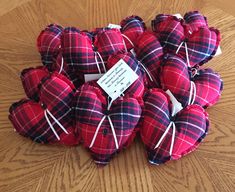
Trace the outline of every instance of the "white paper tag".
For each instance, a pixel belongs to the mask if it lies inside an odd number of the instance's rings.
[[[130,51],[135,58],[136,56],[136,54],[133,47]]]
[[[110,23],[108,26],[108,28],[113,28],[120,29],[122,27],[119,25]]]
[[[123,59],[120,59],[117,63],[102,76],[97,82],[104,91],[111,97],[113,101],[117,98],[133,83],[138,79],[138,75],[133,71]]]
[[[103,73],[100,74],[100,73],[97,74],[85,74],[84,76],[85,82],[90,82],[88,81],[96,80],[100,78],[105,74]]]
[[[183,16],[181,14],[177,13],[178,14],[173,14],[173,16],[177,17],[179,19],[183,19]]]
[[[214,56],[215,57],[222,54],[222,51],[220,46],[218,46],[217,50]]]
[[[169,96],[175,110],[173,111],[172,112],[172,116],[173,116],[183,109],[182,105],[174,96],[171,92],[172,91],[168,90],[166,92]]]

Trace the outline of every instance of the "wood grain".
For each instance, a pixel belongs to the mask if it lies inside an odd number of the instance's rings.
[[[19,191],[27,192],[64,191],[106,191],[110,192],[121,191],[201,191],[216,191],[220,192],[229,191],[235,191],[235,85],[235,11],[232,0],[182,0],[178,1],[170,0],[166,1],[146,0],[114,0],[110,1],[100,0],[56,0],[26,0],[22,1],[16,0],[0,0],[0,7],[0,191],[8,192]],[[144,148],[138,137],[135,142],[130,148],[122,152],[107,166],[102,168],[95,165],[86,150],[81,147],[70,147],[39,145],[20,136],[14,132],[8,118],[8,109],[11,103],[24,97],[23,89],[19,77],[19,73],[23,68],[40,65],[40,58],[35,45],[37,36],[42,28],[51,23],[58,23],[64,26],[76,26],[82,29],[90,29],[110,23],[119,23],[122,18],[134,14],[140,15],[150,26],[150,20],[158,13],[184,13],[191,10],[199,10],[208,17],[209,24],[220,29],[223,38],[221,46],[223,54],[210,61],[207,65],[220,73],[224,81],[224,90],[220,102],[208,110],[211,122],[209,134],[198,150],[178,161],[172,162],[159,166],[150,166],[146,160]]]

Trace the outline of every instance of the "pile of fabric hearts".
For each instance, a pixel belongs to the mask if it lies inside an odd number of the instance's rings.
[[[43,65],[35,68],[24,69],[21,74],[22,83],[27,97],[13,104],[10,108],[9,118],[18,133],[39,143],[56,143],[71,146],[81,144],[88,149],[96,163],[105,165],[116,154],[133,143],[134,138],[139,134],[145,146],[148,160],[153,164],[159,164],[178,159],[196,149],[208,132],[209,124],[208,115],[205,109],[215,104],[220,97],[223,83],[219,75],[210,68],[204,68],[204,64],[213,58],[218,52],[220,48],[220,34],[217,29],[209,27],[206,18],[198,12],[188,12],[183,16],[159,14],[151,23],[153,29],[147,29],[142,19],[137,16],[130,16],[121,21],[120,25],[111,24],[107,27],[97,28],[92,31],[81,30],[75,27],[64,27],[54,24],[47,26],[40,34],[37,40],[37,45]],[[138,77],[135,81],[131,84],[113,101],[108,93],[97,83],[98,79],[105,75],[117,65],[121,61],[125,62]]]

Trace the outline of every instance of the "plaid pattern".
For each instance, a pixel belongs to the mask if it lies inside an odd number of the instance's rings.
[[[111,107],[109,111],[107,111],[107,98],[102,94],[101,90],[95,87],[85,84],[76,92],[75,97],[75,112],[76,126],[82,139],[84,146],[88,148],[89,147],[95,132],[99,123],[105,114],[110,116],[111,119],[114,126],[119,146],[119,150],[117,150],[115,146],[114,139],[107,117],[106,117],[99,130],[94,144],[90,150],[92,155],[94,159],[97,163],[105,164],[109,162],[111,157],[118,151],[127,145],[129,138],[131,138],[134,130],[139,120],[141,113],[141,108],[137,100],[129,97],[119,98],[115,100]]]
[[[142,97],[145,90],[143,75],[144,72],[142,68],[138,63],[138,62],[132,54],[128,53],[118,53],[109,57],[107,64],[107,69],[109,69],[115,65],[120,59],[123,59],[128,65],[139,77],[124,93],[126,95],[128,95],[132,97]]]
[[[32,99],[36,101],[40,100],[39,99],[38,94],[39,90],[38,87],[40,83],[43,78],[49,75],[49,72],[46,67],[40,66],[39,66],[35,68],[29,68],[25,69],[21,72],[21,76],[20,76],[22,83],[23,87],[28,98]]]
[[[169,89],[182,104],[183,106],[187,106],[190,94],[190,81],[194,82],[196,86],[196,98],[194,104],[197,104],[201,106],[206,107],[210,106],[217,102],[220,97],[223,86],[223,83],[219,75],[211,69],[198,69],[198,73],[192,78],[192,72],[188,69],[187,65],[184,60],[174,55],[167,55],[162,63],[160,76],[161,84],[162,88],[165,90]]]
[[[73,126],[73,122],[72,118],[73,112],[72,107],[74,95],[73,86],[67,83],[70,80],[66,80],[66,78],[61,75],[55,73],[48,77],[44,78],[40,90],[40,103],[28,99],[24,99],[18,102],[13,104],[10,108],[9,113],[10,111],[9,118],[18,133],[26,137],[30,138],[34,141],[40,143],[59,143],[67,145],[73,145],[78,144],[79,138],[76,131]],[[65,128],[69,134],[64,133],[62,129],[56,124],[54,120],[50,117],[49,118],[53,126],[60,138],[59,142],[56,137],[53,133],[44,115],[44,109],[47,108],[53,115]]]
[[[191,11],[193,12],[189,12],[184,15],[184,19],[186,30],[186,32],[190,33],[191,32],[197,31],[199,28],[204,27],[208,27],[207,18],[201,14],[197,11]]]
[[[120,24],[121,25],[121,29],[122,34],[126,35],[131,41],[134,45],[137,43],[137,39],[146,29],[145,23],[144,23],[143,19],[138,16],[136,16],[132,15],[122,20]],[[128,50],[134,48],[129,41],[125,38],[124,39],[125,43]]]
[[[60,50],[61,42],[60,37],[61,39],[61,34],[63,30],[63,27],[60,26],[55,24],[50,24],[41,32],[37,39],[37,44],[38,50],[41,55],[41,59],[44,65],[46,65],[49,67],[52,65],[53,61],[53,60],[58,54]]]
[[[152,22],[152,27],[157,36],[164,48],[166,52],[175,54],[177,50],[181,43],[185,41],[187,45],[189,56],[190,64],[193,68],[196,64],[201,65],[205,63],[211,59],[215,54],[220,43],[220,34],[218,30],[213,28],[208,28],[206,20],[198,13],[189,13],[185,15],[185,20],[179,19],[174,16],[168,15],[157,15],[155,19]],[[177,55],[183,58],[186,58],[186,53],[184,44],[182,45]],[[187,32],[190,30],[192,32]]]
[[[158,40],[153,34],[149,32],[145,32],[140,36],[136,46],[135,49],[136,54],[137,58],[147,69],[150,73],[153,79],[153,83],[146,75],[147,83],[148,87],[159,87],[159,82],[158,77],[159,73],[159,69],[163,54],[163,51],[161,45]]]
[[[106,62],[109,56],[120,51],[125,51],[124,40],[121,34],[120,30],[116,29],[107,29],[105,30],[99,31],[97,35],[95,37],[94,45],[99,53],[100,53],[104,61],[105,62]]]
[[[159,89],[153,89],[146,93],[144,100],[145,102],[145,108],[143,112],[143,120],[142,127],[140,130],[142,140],[146,146],[147,154],[148,158],[151,163],[158,164],[164,163],[172,159],[174,160],[178,159],[196,149],[207,133],[209,125],[208,116],[202,107],[196,105],[192,105],[188,106],[178,113],[173,117],[171,117],[171,104],[169,101],[168,95]],[[172,136],[172,129],[169,130],[162,142],[158,148],[154,149],[156,145],[172,120],[176,126],[176,131],[172,154],[170,157],[169,150],[171,142]]]

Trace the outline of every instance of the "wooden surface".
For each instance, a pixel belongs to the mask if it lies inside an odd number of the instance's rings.
[[[141,0],[137,1],[131,0],[110,0],[104,1],[92,0],[0,0],[0,188],[0,192],[17,191],[29,192],[40,191],[93,191],[106,191],[110,192],[117,191],[172,191],[191,191],[210,191],[224,192],[229,191],[235,191],[235,13],[234,2],[230,0],[187,0],[183,1],[169,0],[165,1],[161,0]],[[138,140],[129,148],[114,158],[109,165],[103,168],[99,168],[93,163],[88,154],[81,146],[68,148],[64,147],[40,145],[22,137],[14,132],[8,118],[8,109],[11,103],[24,97],[22,86],[19,77],[19,73],[23,68],[40,65],[40,58],[35,45],[36,39],[41,29],[51,22],[57,23],[67,26],[77,26],[83,29],[91,29],[97,26],[104,26],[110,23],[118,23],[122,18],[134,14],[141,16],[149,27],[151,18],[160,13],[184,13],[191,10],[199,10],[208,17],[209,24],[221,30],[223,40],[221,45],[223,54],[215,58],[207,64],[222,75],[224,82],[224,90],[220,102],[208,110],[211,122],[209,134],[198,150],[180,160],[159,166],[152,166],[147,163],[144,153],[143,144]]]

